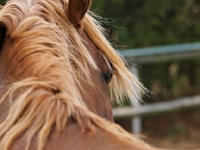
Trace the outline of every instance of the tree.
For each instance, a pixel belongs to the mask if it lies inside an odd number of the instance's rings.
[[[153,0],[155,1],[147,0],[105,0],[97,1],[94,0],[92,8],[95,12],[106,18],[109,18],[110,24],[119,35],[119,41],[122,41],[122,43],[127,45],[127,48],[142,47],[158,45],[170,44],[181,43],[185,43],[198,41],[200,38],[200,1],[196,0],[178,0],[174,1],[160,0]]]

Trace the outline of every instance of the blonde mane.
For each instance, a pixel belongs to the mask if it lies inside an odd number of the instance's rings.
[[[92,113],[88,111],[80,93],[83,89],[81,85],[82,81],[89,83],[92,86],[96,86],[91,82],[89,68],[99,69],[85,47],[79,35],[68,19],[66,11],[68,0],[11,0],[0,10],[0,22],[4,24],[7,30],[6,37],[2,52],[2,57],[1,62],[4,69],[2,70],[3,78],[9,83],[9,87],[0,99],[0,104],[7,100],[10,102],[10,108],[5,119],[0,124],[0,147],[7,150],[18,137],[27,131],[29,132],[27,142],[27,150],[34,135],[38,132],[38,150],[41,150],[54,127],[59,133],[64,129],[70,117],[74,118],[79,125],[84,129],[92,130],[92,126],[96,126],[120,137],[121,136],[138,142],[136,139],[124,131],[121,127],[112,124]],[[84,19],[83,25],[84,29],[92,40],[109,62],[111,62],[115,70],[115,74],[109,86],[110,90],[110,98],[120,103],[121,99],[125,96],[133,100],[139,100],[143,91],[143,87],[134,75],[126,68],[124,63],[120,57],[112,47],[103,34],[103,29],[94,18],[92,13],[88,12]],[[0,88],[4,88],[3,84]]]

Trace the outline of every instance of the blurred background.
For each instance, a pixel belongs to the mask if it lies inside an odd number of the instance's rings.
[[[152,92],[147,96],[143,97],[144,103],[141,103],[141,111],[143,105],[155,105],[159,103],[166,105],[170,102],[176,101],[178,99],[182,100],[186,99],[192,102],[195,95],[195,99],[199,100],[200,88],[200,62],[199,58],[200,50],[200,21],[200,0],[93,0],[92,10],[105,19],[101,19],[102,24],[107,30],[109,35],[108,39],[112,42],[114,47],[121,52],[126,49],[131,52],[125,54],[130,66],[137,68],[137,73],[144,86]],[[115,122],[121,124],[128,132],[133,132],[134,119],[139,120],[140,129],[137,132],[146,136],[145,140],[152,145],[165,148],[200,148],[200,106],[194,105],[186,109],[181,108],[171,111],[159,112],[148,115],[143,115],[135,118],[131,115],[122,117],[115,116]],[[0,0],[1,4],[5,0]],[[130,106],[127,102],[126,106]]]
[[[127,53],[126,56],[135,52],[137,52],[138,55],[133,57],[129,56],[128,60],[129,64],[136,64],[140,81],[153,93],[148,96],[143,97],[144,105],[155,104],[162,102],[173,102],[174,100],[187,98],[192,103],[191,98],[198,96],[200,93],[200,65],[199,54],[200,46],[198,42],[200,42],[200,0],[93,0],[92,10],[103,18],[102,23],[107,29],[114,47],[119,50],[133,50],[133,52]],[[165,148],[200,148],[200,106],[195,105],[186,109],[176,109],[151,115],[145,115],[141,117],[141,133],[146,136],[145,140],[152,145]],[[124,117],[115,117],[115,121],[124,127],[128,131],[132,132],[132,116]],[[152,59],[144,57],[142,62],[138,60],[139,50],[143,53],[150,55]],[[153,53],[148,54],[148,50]]]

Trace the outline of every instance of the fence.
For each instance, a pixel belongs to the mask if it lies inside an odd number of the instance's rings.
[[[149,48],[142,48],[138,49],[128,50],[119,51],[120,54],[126,59],[130,66],[133,73],[137,74],[137,66],[133,64],[141,65],[139,64],[150,63],[156,63],[165,61],[165,62],[192,58],[196,58],[200,57],[200,43],[192,43],[190,44],[181,44],[166,46],[161,46]],[[142,119],[140,119],[144,116],[149,116],[162,113],[180,109],[186,109],[188,108],[200,106],[200,95],[196,95],[196,96],[184,98],[167,102],[142,105],[138,102],[139,107],[130,107],[132,106],[121,108],[113,108],[113,112],[114,118],[132,117],[132,132],[136,134],[140,134],[142,129],[141,128]]]

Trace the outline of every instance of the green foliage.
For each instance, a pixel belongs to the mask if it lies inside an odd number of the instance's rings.
[[[2,5],[7,1],[4,0],[0,0],[0,4]]]
[[[102,0],[100,1],[94,0],[92,9],[97,13],[106,18],[109,18],[109,21],[113,27],[119,35],[119,41],[126,44],[128,48],[142,47],[158,45],[194,42],[200,40],[200,18],[200,1],[196,0],[177,0],[173,1],[161,0],[153,0],[155,1],[147,0]]]
[[[167,135],[167,137],[171,139],[176,138],[176,136],[181,135],[179,134],[184,134],[185,132],[185,128],[181,125],[174,125],[176,126],[172,126],[168,132]]]
[[[177,98],[190,96],[194,95],[199,94],[200,88],[200,79],[198,78],[200,75],[200,61],[198,60],[185,60],[183,61],[178,61],[165,63],[155,64],[147,64],[143,65],[143,67],[140,71],[140,77],[145,85],[153,94],[151,95],[151,99],[147,98],[145,98],[144,102],[150,102],[159,101],[172,100]]]

